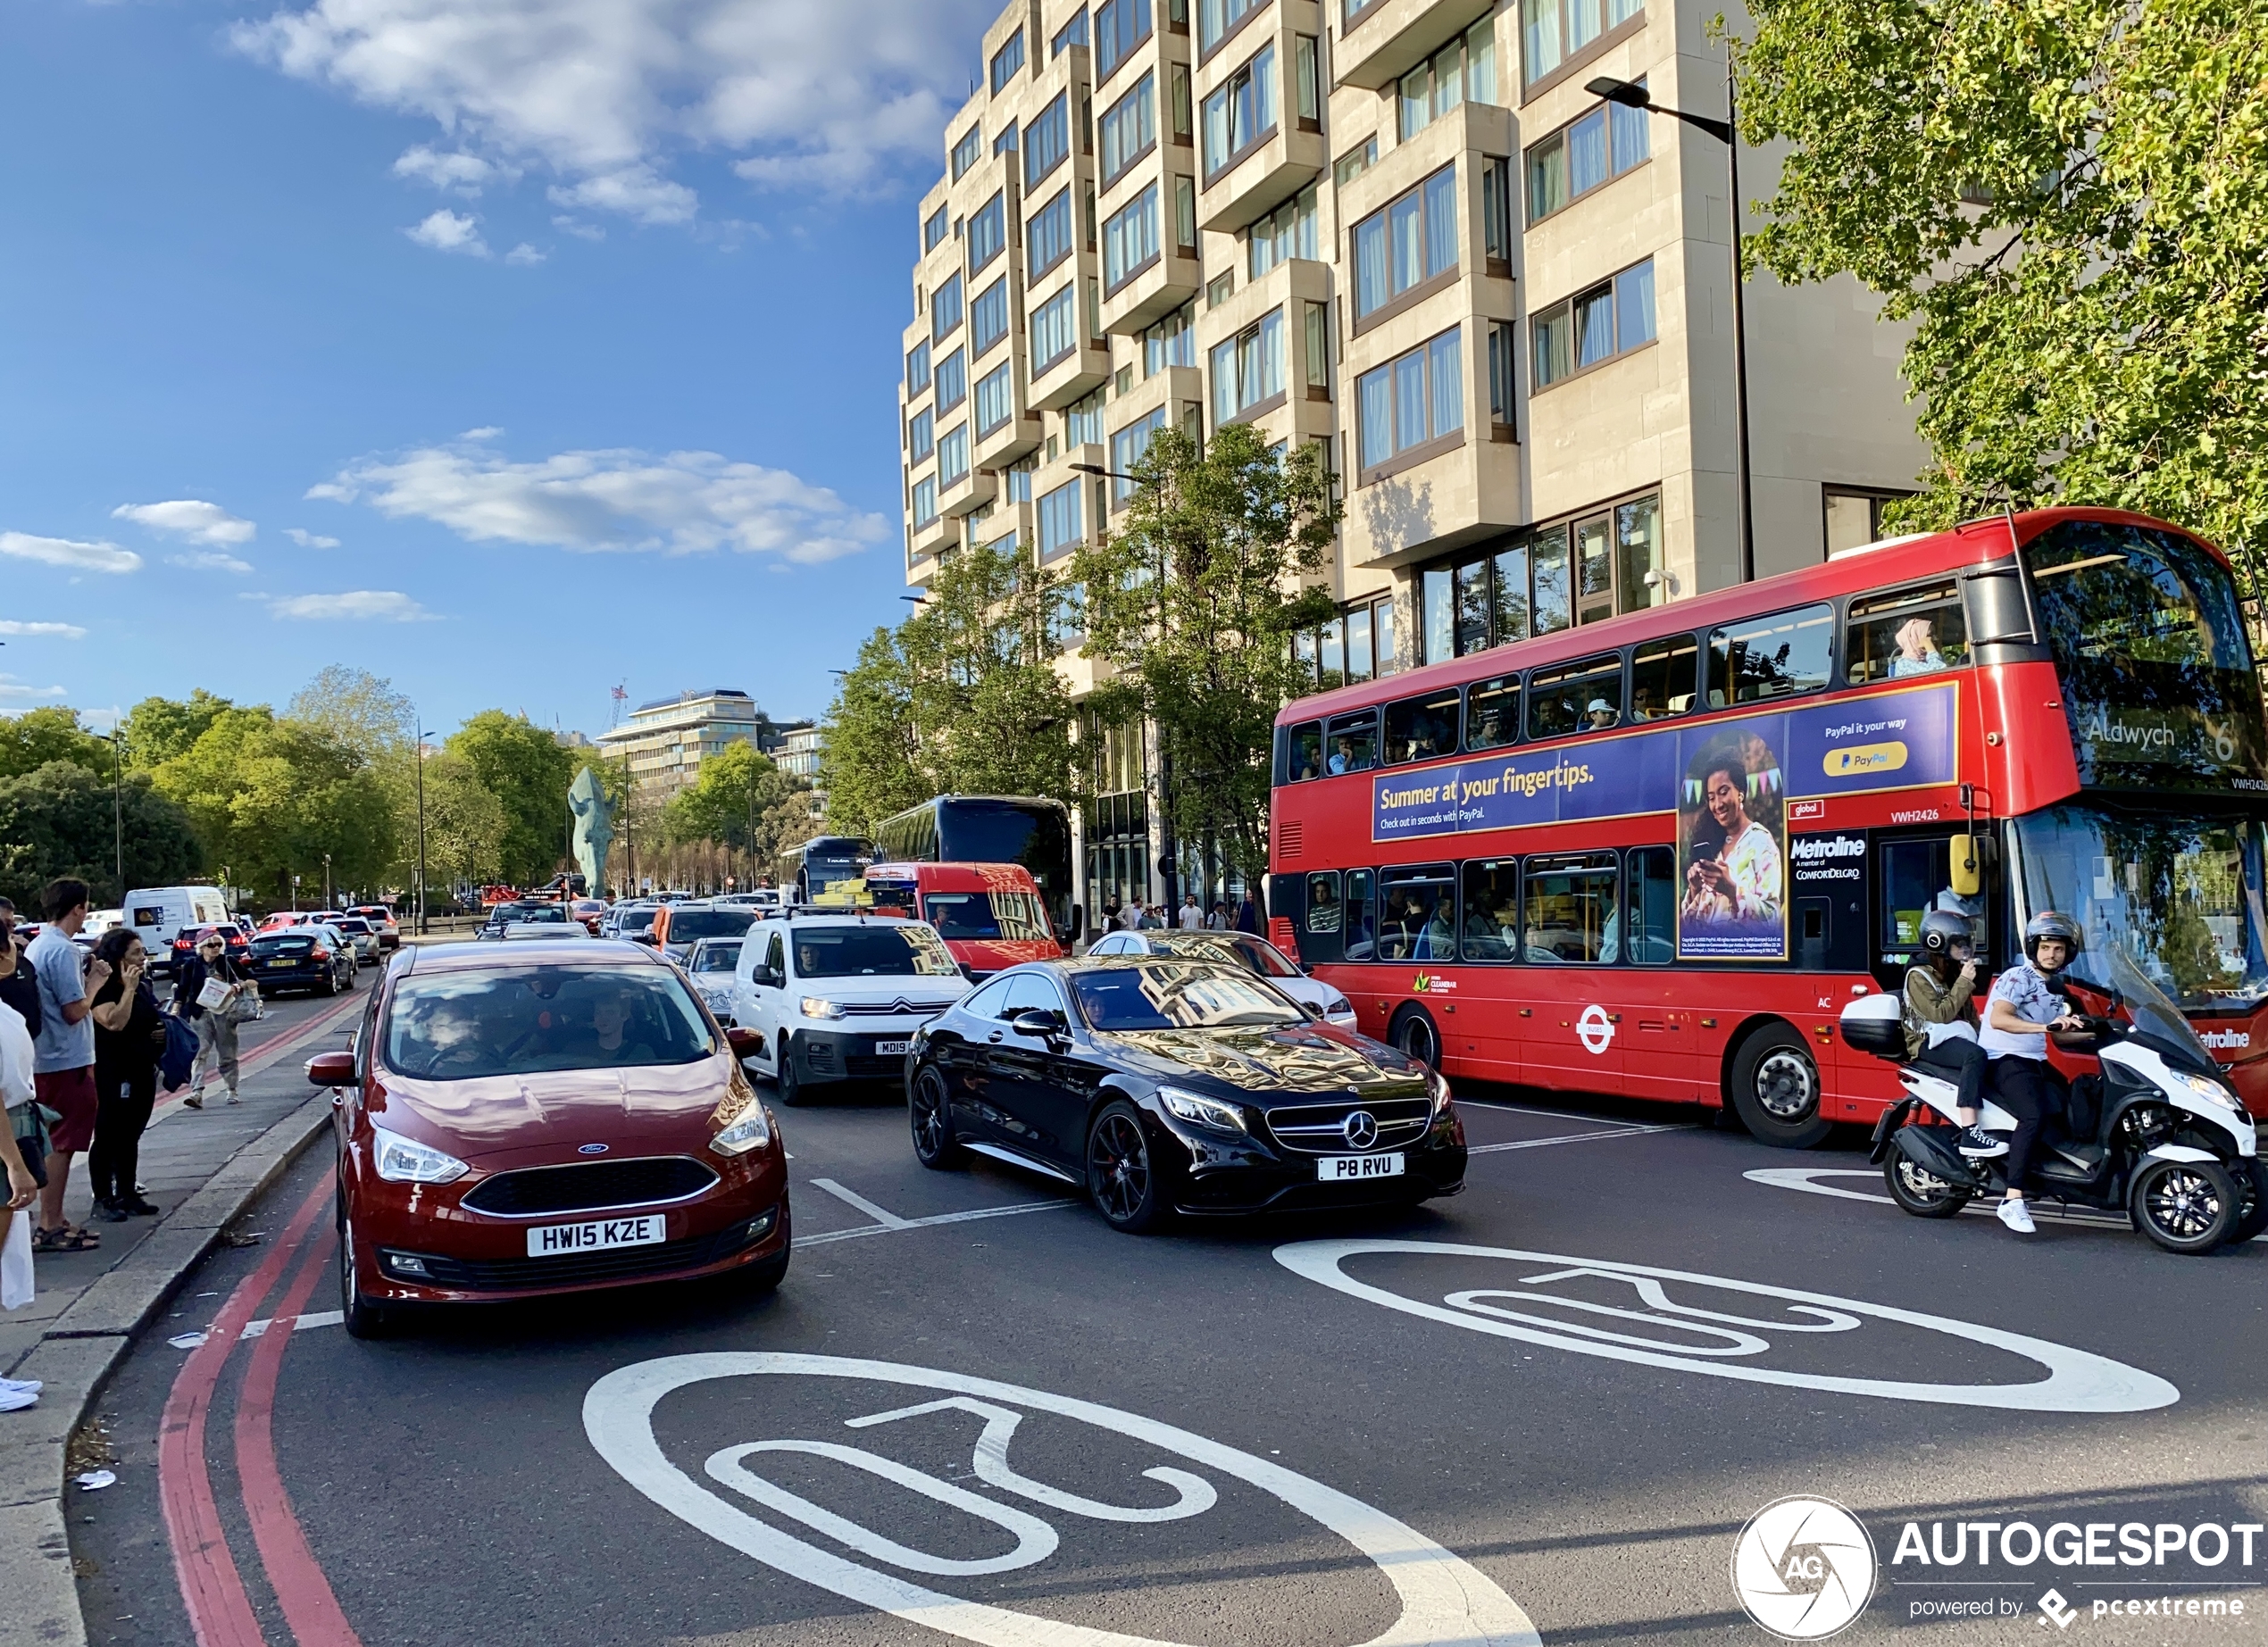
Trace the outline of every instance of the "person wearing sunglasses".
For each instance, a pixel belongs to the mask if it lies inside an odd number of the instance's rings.
[[[172,996],[172,1011],[195,1027],[200,1043],[189,1094],[183,1102],[188,1108],[203,1109],[206,1087],[217,1073],[225,1088],[229,1104],[239,1103],[238,1003],[257,993],[240,963],[228,953],[224,935],[216,928],[201,934],[192,956],[177,970]],[[220,986],[218,992],[208,991],[208,983]],[[208,1006],[208,993],[216,994]]]

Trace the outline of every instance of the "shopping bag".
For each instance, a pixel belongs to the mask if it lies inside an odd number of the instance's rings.
[[[0,1309],[13,1311],[31,1302],[34,1293],[34,1271],[29,1210],[17,1211],[0,1208],[0,1218],[7,1220],[4,1236],[0,1236]]]

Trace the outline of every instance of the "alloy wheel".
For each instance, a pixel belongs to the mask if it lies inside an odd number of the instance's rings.
[[[2147,1216],[2159,1227],[2183,1240],[2196,1239],[2222,1216],[2222,1204],[2216,1187],[2194,1169],[2176,1168],[2159,1174],[2146,1190],[2144,1200]]]
[[[1138,1218],[1148,1198],[1151,1171],[1146,1143],[1135,1119],[1121,1111],[1106,1114],[1096,1128],[1088,1151],[1089,1182],[1099,1206],[1113,1223],[1124,1223]]]

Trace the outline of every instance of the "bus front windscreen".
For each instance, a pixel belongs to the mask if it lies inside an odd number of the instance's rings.
[[[957,798],[941,804],[939,858],[946,861],[1022,865],[1032,873],[1056,919],[1069,921],[1071,843],[1066,814],[1055,805],[1025,805],[1009,801]]]
[[[2264,882],[2268,880],[2268,829],[2259,819],[2192,815],[2068,804],[2024,817],[2014,827],[2025,907],[2032,915],[2053,908],[2078,919],[2088,949],[2115,949],[2187,1011],[2249,1012],[2268,996],[2268,908],[2264,908]]]

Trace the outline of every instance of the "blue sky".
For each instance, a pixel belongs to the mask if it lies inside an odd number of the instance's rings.
[[[0,713],[58,701],[95,711],[196,686],[279,706],[321,666],[340,661],[390,677],[440,729],[491,705],[591,732],[605,728],[618,680],[636,703],[688,686],[742,686],[776,715],[818,712],[865,631],[904,612],[895,395],[916,193],[937,175],[940,121],[964,94],[988,3],[904,0],[19,0],[0,16]]]

